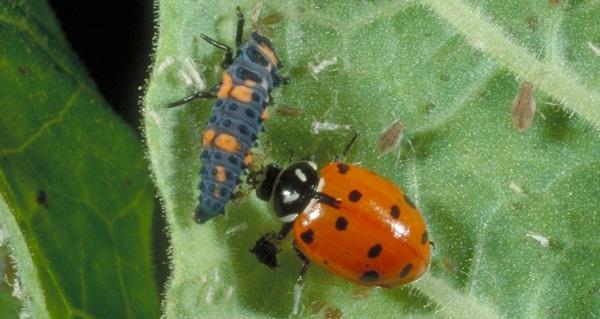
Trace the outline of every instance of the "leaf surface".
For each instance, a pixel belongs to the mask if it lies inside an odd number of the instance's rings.
[[[99,317],[146,318],[157,317],[159,310],[158,294],[152,275],[150,229],[153,210],[153,191],[139,141],[131,130],[108,107],[66,43],[50,9],[45,2],[28,3],[10,0],[0,3],[0,84],[0,211],[0,225],[7,236],[12,258],[15,262],[27,312],[35,318]]]
[[[269,154],[269,160],[286,163],[292,150],[297,159],[313,154],[321,165],[335,158],[352,134],[342,127],[349,125],[361,135],[347,158],[397,182],[414,198],[428,224],[431,239],[436,244],[429,274],[411,285],[394,289],[365,289],[352,285],[314,266],[309,270],[300,302],[300,317],[353,318],[428,317],[457,318],[589,318],[600,316],[599,236],[600,223],[599,142],[598,138],[600,62],[600,25],[591,21],[600,14],[599,1],[485,1],[425,0],[421,1],[284,1],[274,4],[246,1],[240,4],[247,17],[246,27],[264,31],[271,39],[286,68],[282,71],[293,79],[290,85],[274,90],[274,102],[301,110],[300,117],[273,116],[260,138],[260,149]],[[233,5],[208,2],[161,0],[159,4],[159,34],[154,67],[145,100],[145,131],[156,181],[167,210],[173,247],[172,274],[165,301],[166,316],[172,318],[203,316],[278,318],[290,316],[294,301],[294,285],[301,263],[285,245],[281,257],[281,267],[273,271],[259,264],[248,251],[262,232],[278,229],[278,223],[268,213],[266,205],[251,195],[229,205],[226,215],[204,225],[195,225],[190,215],[196,203],[201,133],[213,101],[197,101],[173,110],[163,106],[196,90],[180,78],[186,59],[194,61],[208,88],[219,81],[222,52],[201,41],[200,32],[232,45],[236,11]],[[511,123],[511,106],[522,82],[533,83],[538,111],[532,127],[523,135]],[[404,139],[396,152],[380,158],[375,148],[381,132],[399,118],[405,124]],[[310,132],[316,122],[341,125],[337,131]],[[283,16],[279,23],[262,24],[262,17]]]

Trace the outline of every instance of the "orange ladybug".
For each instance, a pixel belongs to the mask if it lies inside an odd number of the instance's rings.
[[[292,245],[304,263],[297,282],[300,286],[311,261],[331,272],[360,285],[389,287],[414,281],[425,273],[430,263],[430,243],[425,223],[417,208],[401,189],[390,181],[368,170],[355,165],[336,161],[328,164],[319,171],[316,164],[310,161],[301,161],[283,168],[271,163],[261,170],[250,175],[248,182],[255,187],[257,196],[261,199],[270,202],[275,213],[283,224],[278,234],[269,233],[260,238],[251,252],[255,254],[260,262],[272,268],[278,266],[276,255],[278,251],[277,244],[292,230],[294,238]],[[356,137],[346,146],[346,152]]]

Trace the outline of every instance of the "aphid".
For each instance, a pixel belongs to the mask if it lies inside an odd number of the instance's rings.
[[[424,221],[415,205],[401,189],[390,181],[366,169],[351,164],[336,161],[328,164],[319,171],[316,164],[310,161],[301,161],[282,168],[275,164],[269,164],[263,169],[250,175],[248,182],[256,188],[257,197],[269,202],[277,216],[283,224],[278,234],[270,233],[260,238],[252,250],[260,262],[272,268],[278,265],[276,257],[278,250],[275,246],[290,232],[294,233],[293,247],[304,262],[296,286],[301,286],[305,274],[311,261],[333,273],[360,285],[389,287],[410,282],[424,274],[430,264],[430,243]],[[342,153],[343,157],[355,139],[356,135]]]
[[[511,115],[513,123],[519,132],[523,133],[530,127],[533,121],[535,114],[536,106],[535,95],[534,97],[533,86],[529,83],[523,83],[520,88],[519,92],[515,98],[513,102]]]
[[[404,123],[399,120],[396,120],[387,128],[383,131],[377,141],[377,149],[381,157],[382,156],[387,155],[396,149],[400,143],[403,137],[405,127]]]
[[[235,41],[237,49],[235,57],[231,48],[203,34],[200,36],[210,44],[226,52],[223,65],[226,69],[221,82],[211,91],[199,91],[178,101],[171,103],[169,107],[181,105],[195,99],[216,98],[212,111],[202,138],[203,151],[201,155],[202,167],[200,171],[200,189],[199,202],[195,211],[196,222],[203,223],[224,212],[225,205],[230,201],[239,182],[239,177],[244,169],[252,162],[251,148],[256,145],[257,136],[263,129],[263,121],[268,115],[267,108],[272,103],[271,90],[281,84],[284,79],[277,74],[277,70],[282,67],[281,63],[269,39],[255,32],[251,33],[247,42],[242,44],[244,17],[238,6],[237,11],[238,16],[236,37]]]

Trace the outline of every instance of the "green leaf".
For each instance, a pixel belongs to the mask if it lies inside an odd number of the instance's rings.
[[[423,317],[462,318],[583,318],[600,316],[600,240],[599,136],[594,127],[600,126],[600,91],[600,27],[593,18],[600,15],[600,5],[595,1],[493,1],[426,0],[418,1],[285,1],[269,5],[261,1],[244,1],[240,4],[248,19],[245,26],[266,31],[286,67],[281,71],[292,78],[291,84],[273,91],[276,104],[292,106],[301,111],[300,117],[273,116],[260,139],[260,147],[273,162],[286,163],[292,150],[297,158],[313,154],[321,165],[332,160],[348,141],[351,132],[344,129],[311,133],[311,125],[317,122],[352,126],[361,135],[347,158],[401,184],[414,198],[428,224],[431,239],[435,242],[431,269],[419,282],[393,289],[365,289],[346,282],[314,266],[307,274],[298,317],[360,318]],[[145,100],[145,132],[157,185],[166,208],[172,242],[172,275],[163,304],[167,317],[214,317],[277,318],[290,316],[294,301],[293,288],[301,263],[284,244],[280,268],[273,271],[260,265],[248,251],[262,232],[277,229],[278,223],[267,213],[267,206],[251,195],[229,205],[226,214],[205,225],[195,225],[190,215],[196,203],[201,132],[213,101],[196,101],[183,108],[165,109],[165,105],[195,91],[179,74],[192,72],[185,61],[192,58],[209,88],[219,80],[222,53],[199,39],[200,32],[232,45],[235,22],[235,5],[211,2],[160,0],[159,5],[159,31],[154,66]],[[532,83],[539,108],[532,127],[523,135],[511,123],[511,106],[522,82]],[[380,157],[376,150],[378,136],[397,118],[406,124],[404,139],[396,153]],[[284,18],[278,23],[263,25],[260,19],[278,13]],[[335,63],[320,69],[326,61]]]
[[[15,319],[19,318],[20,308],[20,304],[19,300],[13,297],[5,291],[0,291],[0,317],[7,319]]]
[[[0,113],[0,227],[7,236],[12,258],[15,262],[25,306],[34,318],[101,317],[146,318],[157,317],[159,312],[158,295],[152,272],[150,231],[153,209],[153,192],[139,142],[130,128],[111,112],[67,45],[47,4],[40,1],[30,4],[11,0],[0,3],[0,92],[2,107]]]

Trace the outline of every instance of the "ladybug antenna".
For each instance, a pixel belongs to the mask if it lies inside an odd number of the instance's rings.
[[[353,135],[350,141],[346,146],[338,158],[338,160],[340,160],[344,159],[355,141],[358,135],[355,131],[353,131]]]

